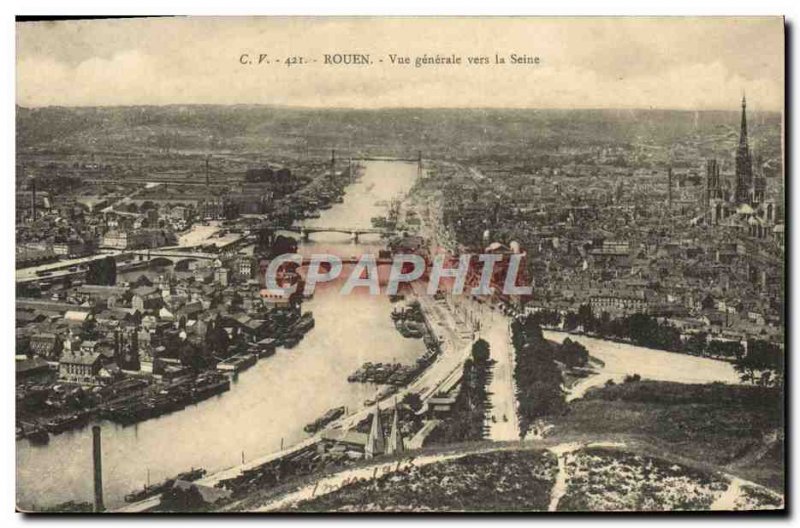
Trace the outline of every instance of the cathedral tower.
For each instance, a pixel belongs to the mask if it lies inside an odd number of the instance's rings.
[[[753,183],[753,173],[752,160],[748,140],[746,114],[746,100],[743,95],[742,102],[742,110],[740,134],[739,142],[736,153],[735,170],[736,179],[734,200],[736,204],[751,203],[751,191]]]

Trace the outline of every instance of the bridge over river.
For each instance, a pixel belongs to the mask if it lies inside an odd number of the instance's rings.
[[[379,397],[374,386],[348,382],[347,377],[368,362],[412,364],[426,353],[424,341],[404,338],[396,329],[390,316],[395,306],[386,295],[339,295],[335,288],[319,289],[312,298],[303,301],[303,311],[313,312],[315,326],[293,349],[278,348],[275,354],[239,373],[230,391],[175,412],[127,428],[100,420],[103,437],[103,490],[106,507],[113,509],[125,507],[124,495],[141,488],[149,472],[153,481],[160,481],[194,467],[205,467],[209,472],[207,483],[232,475],[277,455],[268,454],[309,440],[304,428],[332,408],[343,406],[350,410],[337,425],[343,430],[369,416],[373,406],[366,403]],[[53,471],[77,453],[91,453],[92,431],[86,428],[51,437],[48,446],[32,446],[26,438],[16,441],[17,457],[21,462],[16,475],[16,504],[21,508],[43,507],[71,500],[90,500],[93,495],[91,456],[79,456],[72,471]],[[307,222],[307,227],[372,228],[371,218],[385,213],[385,206],[375,205],[407,194],[414,182],[417,168],[413,162],[366,161],[359,179],[351,183],[341,202],[319,212],[321,217]],[[411,391],[436,394],[439,381],[462,369],[470,349],[451,342],[446,322],[439,326],[434,320],[431,326],[444,335],[443,352]],[[301,248],[309,255],[318,246],[342,256],[379,252],[383,243],[351,242],[345,234],[310,233],[319,244]],[[150,249],[150,258],[205,259],[222,253],[216,249],[173,247]],[[150,266],[145,248],[143,260],[118,259],[118,268],[129,265]],[[185,246],[203,244],[208,237],[197,236],[186,242]],[[447,310],[439,305],[433,315]],[[393,397],[380,406],[392,405]],[[271,222],[265,217],[255,224]]]
[[[81,258],[61,260],[29,268],[19,269],[16,273],[16,283],[22,283],[33,282],[39,280],[62,278],[84,274],[91,262],[104,259],[109,256],[113,256],[121,270],[135,263],[141,263],[161,259],[169,260],[173,264],[177,264],[182,261],[212,261],[225,255],[224,251],[219,252],[195,251],[188,247],[166,247],[145,249],[108,251]],[[378,228],[335,226],[312,226],[298,225],[286,226],[264,225],[258,228],[297,233],[305,241],[310,239],[311,234],[318,233],[341,233],[350,235],[351,240],[358,242],[361,235],[379,235],[383,237],[396,234],[396,231]]]
[[[137,258],[136,262],[140,262],[153,261],[157,259],[165,259],[176,265],[180,262],[189,261],[212,261],[223,256],[215,253],[191,252],[180,252],[149,250],[144,251],[136,251],[129,253]],[[350,256],[341,256],[340,260],[342,264],[356,264],[362,257],[358,255],[352,255]],[[393,258],[375,258],[376,265],[387,265],[392,264]],[[310,256],[302,255],[302,260],[299,266],[308,266],[312,260]]]
[[[276,228],[276,230],[286,231],[298,233],[303,240],[309,240],[311,233],[338,233],[349,234],[351,239],[357,243],[359,240],[359,236],[369,234],[377,234],[383,236],[393,235],[397,231],[378,228],[354,227],[328,226],[311,226],[300,225],[294,226]]]

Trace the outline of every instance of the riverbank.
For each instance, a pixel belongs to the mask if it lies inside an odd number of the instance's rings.
[[[389,316],[394,305],[385,296],[341,295],[320,288],[314,297],[303,302],[303,309],[314,312],[315,328],[290,351],[279,348],[276,354],[233,377],[231,391],[180,411],[125,427],[102,420],[105,505],[113,509],[124,505],[123,496],[144,485],[148,468],[153,481],[162,480],[193,467],[205,467],[211,476],[230,467],[233,474],[241,470],[243,457],[248,466],[257,457],[308,440],[304,427],[333,407],[362,408],[364,402],[375,398],[376,385],[347,383],[347,377],[366,361],[413,363],[426,352],[421,340],[405,339],[397,332]],[[89,428],[67,432],[52,438],[48,446],[34,446],[24,440],[17,442],[17,503],[23,510],[71,501],[83,502],[92,498],[91,437]],[[360,179],[348,187],[344,200],[323,211],[318,225],[369,227],[371,218],[382,211],[375,203],[407,193],[417,174],[416,163],[366,162]],[[361,252],[376,253],[386,242],[365,236],[358,244],[338,233],[316,233],[298,249],[305,254],[325,250],[346,255]],[[55,472],[51,468],[62,467],[64,460],[74,460],[71,472]],[[339,419],[344,423],[356,422],[369,414],[369,409],[363,415]]]
[[[293,312],[272,317],[273,313],[263,314],[263,322],[270,324],[272,337],[253,343],[239,343],[225,354],[201,365],[193,365],[189,368],[177,358],[165,357],[157,358],[152,371],[127,371],[102,385],[89,388],[83,385],[59,380],[55,372],[50,373],[48,380],[17,384],[17,439],[28,438],[34,443],[41,445],[49,442],[49,435],[57,435],[73,429],[79,429],[101,420],[107,420],[124,426],[128,426],[179,411],[230,390],[232,376],[252,367],[256,362],[274,356],[277,347],[294,348],[315,325],[312,312]]]
[[[353,429],[371,416],[377,405],[386,409],[409,394],[419,395],[422,402],[438,393],[442,386],[450,383],[452,376],[460,371],[471,350],[471,342],[462,340],[454,330],[456,324],[451,314],[449,321],[445,316],[448,310],[427,298],[420,298],[420,308],[427,326],[440,343],[441,349],[431,364],[407,385],[379,391],[373,398],[349,406],[347,414],[331,421],[316,433],[303,440],[276,451],[208,475],[196,483],[207,486],[224,487],[234,492],[234,498],[238,499],[256,490],[267,490],[280,483],[275,477],[278,466],[288,468],[292,477],[314,474],[324,468],[336,467],[336,464],[325,464],[319,447],[331,437]],[[141,503],[128,505],[117,511],[125,513],[149,511],[159,508],[159,500],[149,499]]]

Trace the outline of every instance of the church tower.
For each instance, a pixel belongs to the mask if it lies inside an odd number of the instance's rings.
[[[708,159],[706,163],[706,199],[707,205],[710,200],[719,199],[723,198],[720,174],[720,167],[716,159]]]
[[[752,183],[752,205],[756,206],[763,203],[765,200],[766,186],[766,181],[763,172],[763,164],[760,155],[753,156],[755,164],[756,170],[754,171]]]
[[[402,434],[399,423],[399,410],[395,401],[395,403],[392,426],[389,437],[387,447],[387,454],[394,454],[403,453],[405,449]]]
[[[751,203],[751,191],[753,183],[753,173],[752,160],[748,142],[746,114],[746,100],[743,95],[742,102],[742,109],[740,135],[739,142],[736,153],[735,169],[736,181],[734,200],[736,204]]]
[[[370,432],[365,447],[365,458],[369,459],[382,454],[385,452],[385,439],[380,414],[380,409],[377,403],[376,403]]]

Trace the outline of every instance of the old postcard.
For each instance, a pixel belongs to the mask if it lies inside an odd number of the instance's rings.
[[[785,510],[785,310],[784,20],[780,17],[468,17],[148,17],[16,22],[16,505],[23,512],[605,512]]]

